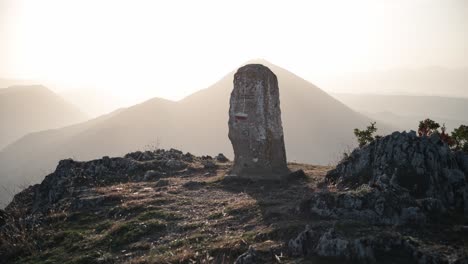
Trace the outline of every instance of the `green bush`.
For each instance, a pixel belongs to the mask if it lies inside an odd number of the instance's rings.
[[[458,150],[468,152],[468,125],[461,125],[457,128],[454,129],[450,135],[446,132],[445,123],[441,126],[436,122],[430,119],[424,119],[426,120],[420,121],[418,131],[419,136],[429,136],[435,133],[439,134],[440,138],[444,142],[453,150]]]
[[[368,125],[365,130],[360,130],[357,128],[354,129],[354,133],[356,137],[359,144],[359,147],[361,147],[375,140],[376,139],[380,138],[380,136],[374,136],[374,134],[377,130],[376,125],[375,127],[376,122],[371,122],[369,127]]]
[[[436,122],[428,118],[419,122],[418,132],[419,136],[429,136],[435,132],[438,132],[438,130],[436,129],[440,128],[440,125]]]
[[[451,138],[453,139],[454,143],[454,149],[459,150],[466,152],[468,152],[468,126],[466,125],[460,125],[460,127],[455,129],[454,130],[451,134]]]

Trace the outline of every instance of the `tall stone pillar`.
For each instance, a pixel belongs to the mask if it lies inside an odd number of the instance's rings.
[[[233,146],[235,158],[234,159],[234,165],[230,173],[233,176],[237,176],[242,178],[259,179],[277,179],[288,174],[283,132],[280,107],[278,82],[275,74],[268,68],[260,64],[249,64],[238,69],[234,77],[234,87],[230,99],[229,122],[229,138]]]

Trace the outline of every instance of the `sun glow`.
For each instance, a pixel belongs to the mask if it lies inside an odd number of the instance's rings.
[[[466,32],[460,35],[460,30],[466,28],[466,5],[457,1],[443,9],[434,1],[368,1],[211,1],[183,1],[47,0],[7,0],[2,7],[2,21],[0,54],[5,60],[1,62],[0,76],[39,80],[55,84],[62,89],[82,88],[97,89],[122,97],[129,104],[154,96],[177,99],[209,85],[221,76],[251,58],[264,58],[288,68],[315,83],[341,72],[364,71],[397,67],[416,67],[422,65],[464,65],[467,57],[460,56],[460,51],[468,51]],[[440,35],[431,34],[436,29]]]

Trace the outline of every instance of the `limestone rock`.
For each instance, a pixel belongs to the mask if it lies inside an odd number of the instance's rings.
[[[155,187],[164,187],[170,185],[170,181],[169,180],[161,179],[162,180],[158,180],[155,185]]]
[[[350,258],[349,248],[351,244],[346,240],[342,239],[336,236],[333,229],[330,229],[329,231],[323,234],[320,238],[316,247],[316,251],[319,256],[328,257],[333,257]]]
[[[143,179],[146,181],[153,180],[161,176],[161,173],[158,172],[154,170],[148,170],[145,174]]]
[[[166,163],[165,165],[171,170],[178,170],[185,169],[187,166],[188,165],[184,162],[180,160],[173,159],[169,159]]]
[[[466,202],[466,190],[468,186],[466,179],[466,164],[467,160],[465,155],[451,151],[447,145],[441,141],[438,135],[434,134],[430,137],[417,137],[414,131],[409,133],[403,132],[395,132],[391,135],[376,140],[370,144],[355,150],[333,170],[326,175],[329,182],[335,183],[340,189],[351,188],[366,184],[384,191],[390,188],[402,188],[408,191],[413,198],[418,199],[433,198],[441,201],[445,208],[454,208],[461,211],[468,209]]]
[[[254,264],[258,263],[256,261],[257,256],[255,249],[251,246],[250,246],[247,252],[244,253],[238,257],[234,263],[235,264]]]
[[[211,160],[204,160],[202,163],[205,169],[216,169],[217,167],[217,165]]]
[[[7,219],[7,215],[6,212],[0,209],[0,227],[1,227],[5,224]]]
[[[403,236],[397,232],[386,232],[358,235],[354,237],[350,237],[332,228],[325,231],[318,231],[307,229],[299,234],[297,238],[289,242],[289,248],[292,256],[303,256],[314,255],[322,257],[329,257],[335,259],[340,259],[344,263],[381,263],[389,260],[391,256],[406,263],[466,263],[467,257],[462,249],[452,252],[441,253],[440,251],[434,251],[432,247],[421,243],[408,237]],[[318,239],[314,238],[318,235]]]
[[[332,192],[319,192],[315,193],[309,198],[304,200],[302,206],[302,213],[335,219],[352,219],[365,222],[372,224],[385,225],[407,224],[414,220],[409,213],[413,212],[402,211],[405,208],[412,208],[418,206],[417,202],[412,198],[408,192],[402,189],[390,189],[383,192],[364,184],[355,190]],[[416,214],[422,219],[425,217],[421,214]]]
[[[265,66],[258,64],[249,64],[238,69],[234,77],[234,88],[231,94],[230,100],[229,121],[229,138],[233,146],[235,158],[231,174],[240,177],[255,179],[272,179],[282,177],[288,173],[281,116],[278,82],[277,78],[273,72]]]
[[[196,159],[199,163],[203,160],[188,153],[186,154],[178,150],[173,149],[167,150],[159,149],[153,152],[147,151],[143,152],[139,151],[127,154],[123,157],[110,158],[106,157],[99,159],[86,162],[80,162],[69,159],[60,161],[55,171],[44,178],[42,183],[31,186],[16,195],[13,200],[6,208],[7,213],[23,214],[34,212],[45,212],[52,208],[55,210],[62,210],[70,206],[78,208],[95,206],[102,202],[106,201],[107,197],[96,197],[92,199],[84,201],[76,201],[77,194],[81,193],[88,188],[118,183],[133,181],[148,181],[155,180],[164,175],[179,173],[179,171],[187,167],[187,158]]]
[[[308,225],[307,225],[304,231],[299,234],[295,239],[291,239],[288,243],[288,247],[289,251],[292,256],[305,256],[309,255],[313,253],[312,246],[314,242],[314,234]]]
[[[219,162],[224,163],[224,162],[228,162],[229,160],[224,154],[220,153],[214,158]]]

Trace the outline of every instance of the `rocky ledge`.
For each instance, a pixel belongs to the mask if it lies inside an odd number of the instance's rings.
[[[297,171],[286,180],[270,182],[227,181],[223,179],[233,165],[221,154],[215,157],[205,156],[199,157],[173,149],[131,153],[122,157],[101,159],[85,162],[66,160],[60,162],[55,172],[47,176],[41,184],[31,186],[17,195],[4,211],[0,211],[0,262],[13,263],[163,263],[334,263],[352,262],[365,263],[468,263],[466,215],[467,154],[452,152],[437,137],[421,138],[412,133],[393,133],[355,151],[334,168],[292,163],[287,164],[291,171]]]
[[[409,263],[466,263],[468,248],[465,242],[446,241],[447,237],[465,236],[468,216],[468,154],[451,151],[436,134],[430,137],[419,137],[413,132],[396,132],[355,150],[341,161],[335,168],[327,173],[323,189],[313,193],[302,201],[299,211],[308,216],[335,220],[339,226],[347,222],[361,227],[349,229],[345,232],[335,226],[323,233],[308,228],[288,244],[293,252],[298,255],[333,256],[366,263],[379,263],[391,259],[387,256],[399,254]],[[429,236],[444,238],[444,251],[436,241],[430,241]],[[421,236],[426,238],[415,239],[406,232]],[[442,232],[447,232],[445,238]]]
[[[390,212],[384,208],[395,208],[391,203],[383,207],[383,203],[394,202],[401,207],[416,207],[430,214],[440,214],[448,210],[463,214],[468,218],[468,153],[451,151],[447,145],[441,141],[438,135],[434,134],[430,137],[417,137],[413,130],[409,133],[396,132],[373,142],[365,147],[355,150],[334,169],[327,174],[327,180],[335,185],[339,190],[359,189],[362,185],[371,187],[370,194],[374,200],[373,204],[363,203],[364,206],[380,208],[376,212],[380,214],[387,213],[386,217],[390,217],[396,213]],[[396,198],[389,199],[388,195],[392,195]]]

